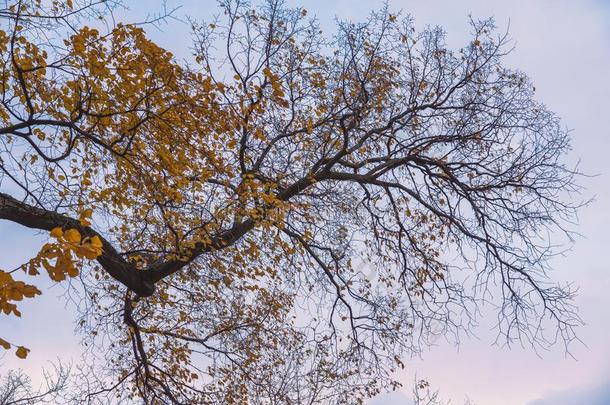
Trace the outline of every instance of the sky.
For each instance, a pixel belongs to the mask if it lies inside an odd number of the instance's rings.
[[[426,378],[451,404],[460,405],[467,396],[477,405],[595,405],[610,404],[610,324],[610,272],[605,250],[610,244],[610,141],[608,119],[610,115],[610,74],[610,0],[389,0],[390,8],[412,14],[418,28],[438,24],[447,30],[449,45],[455,49],[468,42],[468,15],[478,18],[494,17],[501,31],[508,27],[517,49],[505,60],[509,66],[519,68],[531,77],[537,89],[537,97],[562,118],[564,125],[572,131],[573,143],[570,161],[579,161],[582,172],[595,176],[582,179],[581,184],[586,187],[585,196],[594,197],[593,204],[581,210],[577,231],[582,234],[570,251],[553,261],[553,280],[574,282],[581,289],[576,301],[586,325],[579,329],[579,336],[584,343],[571,346],[572,359],[559,346],[538,354],[529,348],[493,346],[495,335],[490,329],[493,319],[483,319],[473,338],[463,340],[458,348],[441,342],[423,353],[421,358],[409,360],[405,371],[397,376],[405,385],[405,391],[381,396],[371,401],[371,405],[409,404],[409,387],[415,377]],[[59,298],[65,287],[48,285],[43,289],[44,295],[25,307],[23,321],[0,316],[1,335],[16,340],[25,339],[32,352],[27,361],[20,361],[11,355],[0,359],[0,369],[20,366],[35,376],[42,365],[57,358],[77,361],[79,352],[78,337],[74,335],[70,311]],[[0,220],[0,268],[11,268],[30,258],[44,239],[30,230]],[[289,0],[290,4],[304,6],[330,30],[334,17],[361,20],[372,10],[381,7],[382,1],[326,0]],[[173,22],[160,30],[149,30],[153,39],[178,55],[188,53],[188,26]],[[166,0],[169,6],[182,5],[177,14],[199,16],[209,10],[210,0]],[[123,13],[127,20],[143,10],[134,6],[132,11]]]

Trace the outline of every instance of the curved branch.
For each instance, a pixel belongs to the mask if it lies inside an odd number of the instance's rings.
[[[116,250],[111,243],[90,227],[81,225],[79,221],[64,215],[48,210],[30,205],[7,194],[0,192],[0,219],[4,219],[30,228],[49,231],[56,227],[76,229],[84,236],[90,236],[97,235],[103,243],[103,253],[96,259],[99,263],[108,273],[112,277],[140,296],[150,296],[154,291],[154,285],[147,282],[143,276],[143,272],[139,271],[135,266],[124,259]]]

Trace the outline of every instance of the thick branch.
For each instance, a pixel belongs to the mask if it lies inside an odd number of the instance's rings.
[[[135,266],[124,259],[109,242],[90,227],[81,225],[80,221],[58,213],[33,206],[18,200],[7,194],[0,193],[0,218],[31,228],[49,231],[56,227],[61,227],[67,229],[77,229],[84,236],[90,236],[97,235],[103,242],[103,254],[96,259],[108,273],[112,277],[140,296],[150,296],[154,291],[154,285],[146,282],[142,276],[143,272],[137,270]]]

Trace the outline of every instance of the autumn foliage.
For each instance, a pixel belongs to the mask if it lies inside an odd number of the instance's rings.
[[[20,316],[16,303],[41,292],[26,282],[45,272],[56,283],[72,277],[80,330],[88,343],[76,398],[102,403],[352,403],[398,385],[391,373],[438,335],[453,336],[472,326],[482,300],[498,305],[499,332],[509,341],[519,339],[541,345],[573,339],[578,319],[571,304],[572,291],[547,281],[548,260],[555,252],[545,232],[564,231],[579,204],[572,201],[575,173],[562,162],[570,141],[556,116],[535,99],[534,86],[524,74],[501,65],[510,47],[506,35],[498,35],[491,21],[471,21],[473,39],[458,52],[446,48],[442,29],[415,31],[413,21],[383,9],[363,23],[340,22],[335,37],[326,37],[305,10],[287,8],[282,1],[268,0],[255,5],[229,0],[219,2],[220,20],[193,24],[194,56],[185,64],[149,39],[142,25],[110,22],[108,2],[12,1],[0,14],[0,218],[48,233],[50,239],[30,261],[14,271],[0,271],[0,307],[4,314]],[[17,346],[16,356],[26,357],[28,348]],[[24,343],[0,341],[5,349]]]

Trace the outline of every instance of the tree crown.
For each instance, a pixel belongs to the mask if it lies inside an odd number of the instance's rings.
[[[195,64],[184,64],[148,39],[142,26],[118,23],[105,29],[86,26],[87,17],[109,3],[18,1],[0,10],[5,25],[0,31],[0,218],[50,233],[50,241],[22,269],[32,276],[43,270],[55,281],[78,277],[83,310],[80,325],[95,347],[103,347],[94,373],[84,373],[89,397],[141,398],[148,403],[266,402],[313,403],[364,398],[396,385],[390,374],[433,336],[469,329],[482,300],[499,305],[498,330],[507,340],[524,339],[535,345],[572,340],[578,320],[571,303],[574,291],[547,282],[548,259],[558,251],[547,238],[551,232],[566,232],[579,204],[571,201],[576,173],[563,163],[570,139],[558,118],[534,97],[535,88],[525,74],[502,66],[503,57],[511,50],[508,37],[497,33],[492,20],[471,21],[472,40],[458,52],[447,49],[441,28],[416,31],[412,20],[382,9],[362,23],[339,22],[335,36],[325,37],[314,17],[273,0],[253,6],[237,0],[219,1],[222,16],[212,23],[193,23]],[[0,309],[19,316],[16,302],[41,293],[36,287],[14,279],[16,271],[0,271]],[[545,319],[552,321],[552,334],[544,335]],[[25,358],[28,349],[20,346],[16,355]]]

